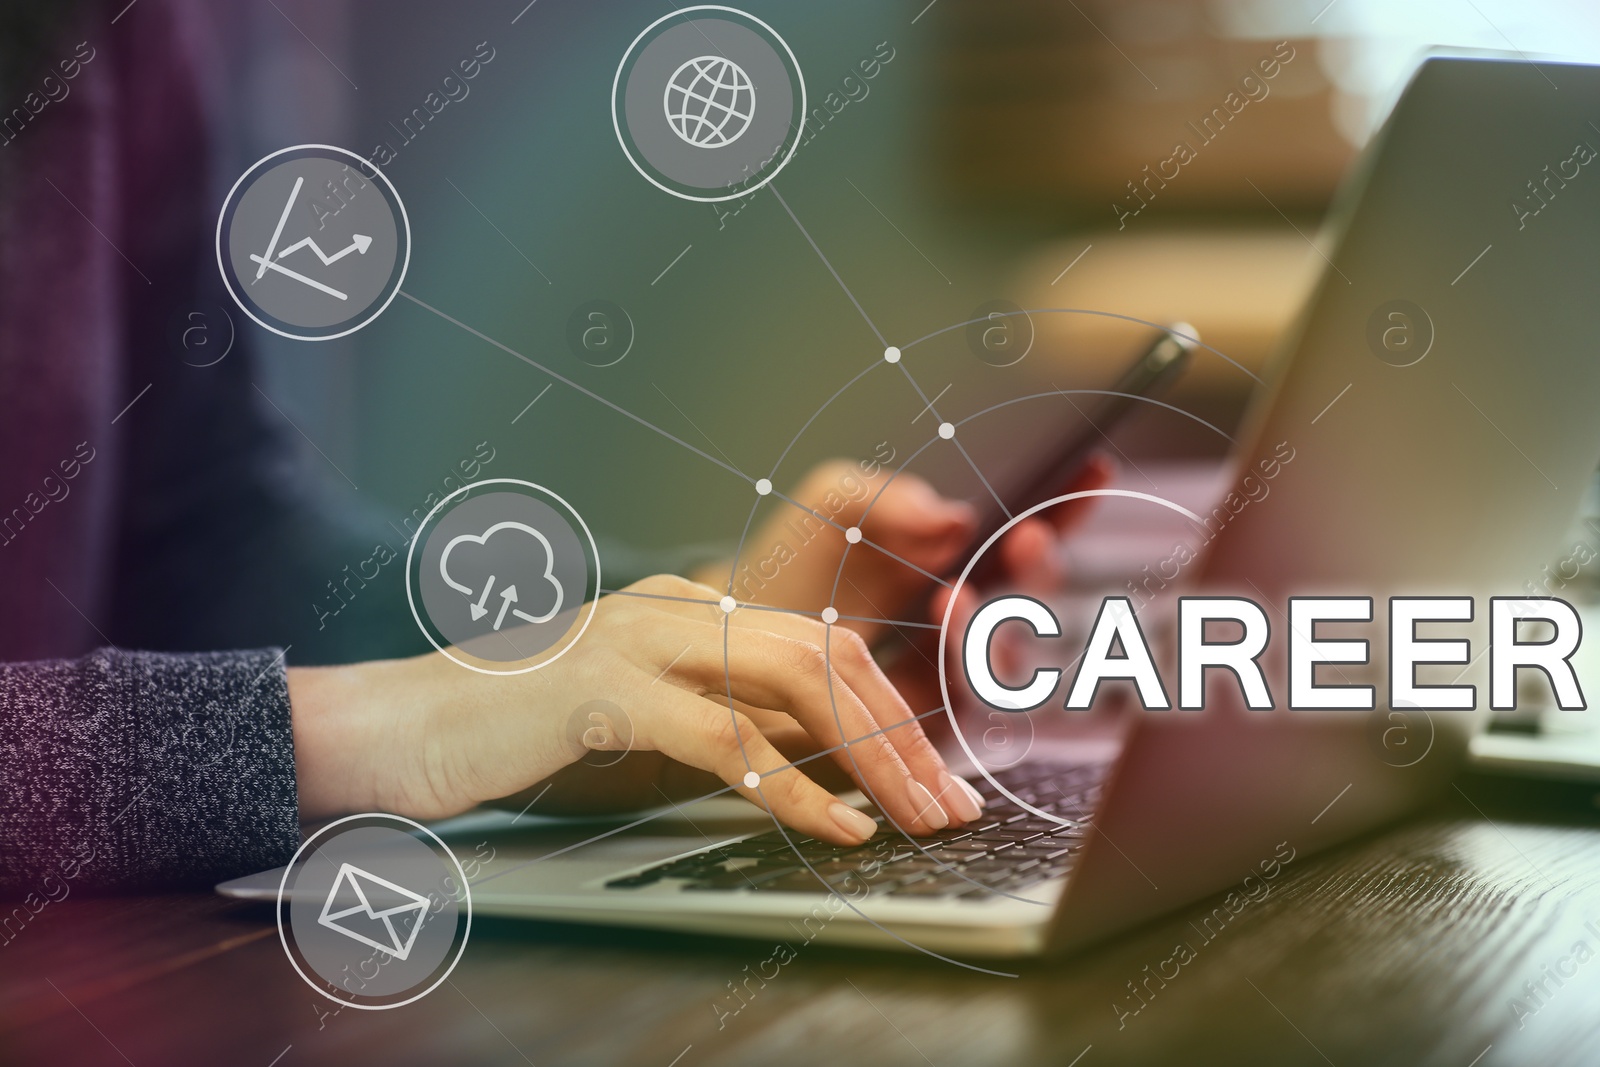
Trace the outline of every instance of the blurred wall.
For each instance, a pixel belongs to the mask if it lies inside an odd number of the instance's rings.
[[[397,3],[356,13],[361,95],[354,144],[396,143],[396,159],[385,168],[406,197],[416,244],[405,290],[753,476],[767,476],[797,430],[849,377],[880,356],[882,347],[772,192],[758,192],[739,211],[676,200],[644,182],[622,155],[611,127],[608,95],[618,59],[636,34],[663,12],[658,4],[620,2],[601,5],[543,0],[511,26],[502,6],[462,5],[445,18],[429,3]],[[480,439],[495,443],[491,475],[527,477],[566,495],[600,533],[658,545],[736,536],[753,496],[747,484],[559,383],[519,419],[549,378],[404,300],[360,336],[361,481],[406,508]],[[900,342],[968,318],[979,303],[996,297],[1016,242],[949,218],[924,179],[926,115],[921,103],[939,31],[902,5],[821,0],[809,4],[749,3],[785,36],[802,65],[814,106],[832,94],[850,101],[817,130],[774,184],[885,335]],[[908,443],[920,404],[903,381],[855,396],[813,428],[774,477],[780,484],[827,455],[867,456],[881,440]],[[614,367],[592,368],[573,355],[564,334],[577,305],[596,297],[625,307],[638,332],[631,354]],[[400,145],[392,126],[481,44],[494,51],[463,101],[451,104],[410,144]],[[932,389],[986,369],[969,355],[962,365],[929,373]],[[876,77],[861,78],[862,62],[877,63]]]
[[[1078,0],[893,0],[753,0],[744,6],[787,38],[826,117],[774,184],[886,338],[897,345],[964,321],[995,299],[1033,307],[1087,306],[1160,320],[1187,318],[1245,366],[1258,367],[1318,266],[1310,241],[1331,188],[1427,41],[1506,48],[1506,37],[1533,48],[1550,20],[1508,2],[1483,0],[1478,15],[1427,0],[1403,8],[1368,0],[1306,5],[1293,0]],[[750,475],[790,482],[818,458],[917,448],[932,426],[904,379],[873,372],[818,418],[774,470],[796,432],[848,380],[879,357],[881,344],[771,191],[757,192],[737,210],[679,201],[650,186],[626,162],[610,126],[609,95],[617,61],[636,34],[665,10],[641,0],[278,2],[245,5],[235,110],[238,166],[291,142],[328,141],[373,156],[396,184],[407,206],[415,244],[405,291]],[[745,483],[567,386],[436,316],[401,298],[374,324],[346,341],[306,346],[264,338],[262,379],[305,433],[308,468],[328,474],[324,451],[361,489],[329,477],[330,492],[410,512],[485,440],[496,450],[484,474],[538,480],[574,502],[599,534],[659,546],[738,536],[753,495]],[[1022,387],[1102,385],[1147,335],[1139,329],[1041,331],[1039,347],[1018,370],[992,367],[958,330],[921,346],[906,363],[946,417],[959,417]],[[599,297],[626,308],[637,335],[628,357],[610,368],[586,365],[567,344],[568,320],[579,305]],[[1214,359],[1172,399],[1226,424],[1248,399],[1250,378]],[[1164,184],[1144,185],[1188,127],[1219,107],[1230,111],[1228,128]],[[1188,454],[1218,447],[1148,416],[1127,431],[1131,451]],[[1572,48],[1600,51],[1600,15],[1556,2]],[[1228,92],[1249,102],[1231,114]]]

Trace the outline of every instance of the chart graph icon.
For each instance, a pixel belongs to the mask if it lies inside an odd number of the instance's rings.
[[[297,177],[264,254],[258,255],[252,254],[249,258],[258,264],[255,280],[260,281],[270,269],[343,301],[348,299],[348,294],[284,266],[273,258],[284,229],[304,184],[304,176]],[[280,260],[303,248],[310,248],[326,267],[353,252],[365,254],[371,245],[372,237],[353,233],[350,244],[331,255],[325,254],[313,237],[308,236],[276,253]]]
[[[303,340],[327,340],[360,329],[384,310],[397,293],[409,261],[410,235],[404,208],[389,180],[370,163],[351,152],[330,146],[304,145],[270,154],[244,173],[229,194],[218,221],[218,263],[230,292],[252,319],[273,332]]]

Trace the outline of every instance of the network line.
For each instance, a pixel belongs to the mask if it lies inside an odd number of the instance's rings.
[[[575,382],[544,366],[540,363],[458,320],[439,309],[402,290],[400,294],[419,306],[433,313],[482,340],[545,373],[551,377],[575,389],[644,427],[651,430],[711,462],[721,468],[742,478],[753,486],[757,481],[731,465],[690,444],[673,434]],[[950,958],[908,940],[896,932],[885,927],[859,910],[852,901],[844,902],[862,918],[876,926],[885,934],[922,953],[963,968],[1002,977],[1017,977],[1014,973],[993,970]],[[791,216],[823,262],[839,283],[875,334],[882,340],[883,337],[865,311],[828,261],[820,249],[790,211]],[[867,545],[925,576],[947,588],[951,588],[948,582],[885,548],[863,537],[859,543]],[[774,492],[773,494],[793,506],[810,514],[837,529],[844,529],[829,516],[824,515],[802,505],[785,495]],[[885,818],[904,838],[920,851],[927,855],[927,850],[922,846],[903,828],[886,814]],[[625,826],[598,836],[583,842],[576,843],[558,851],[566,852],[629,827]],[[842,720],[838,710],[836,696],[830,687],[830,704],[834,713],[836,724],[840,726],[840,732],[842,735]],[[847,744],[842,748],[860,778],[860,767]],[[1039,904],[1043,902],[1029,900],[1028,898],[1017,897],[1005,891],[985,887],[996,893],[1029,903]],[[744,748],[742,737],[738,740],[747,766],[753,769],[748,753]],[[774,824],[787,841],[789,832],[774,817]],[[714,796],[733,791],[734,787],[730,786],[709,795]],[[863,786],[865,790],[876,802],[876,798],[869,786]],[[726,643],[729,626],[725,621],[724,639]],[[730,714],[735,714],[731,698],[729,704]],[[867,371],[863,371],[853,380],[859,380]],[[811,867],[810,862],[801,857],[807,868]],[[740,549],[742,551],[745,537],[741,536]],[[559,854],[558,852],[547,854],[546,858]],[[984,476],[974,468],[981,480]],[[746,533],[747,537],[749,525],[747,520]],[[496,877],[506,872],[497,872]],[[846,556],[849,550],[847,541]],[[755,509],[752,504],[752,516]],[[651,817],[646,817],[643,821],[647,821]],[[638,825],[638,821],[630,825]]]
[[[996,491],[991,483],[978,466],[957,436],[952,435],[949,439],[955,446],[986,490],[1008,520],[1013,517],[1012,511]],[[925,410],[932,414],[939,423],[945,422],[935,406],[937,397],[931,401],[902,359],[897,365],[925,405]]]
[[[888,347],[887,339],[848,286],[774,184],[769,184],[769,188],[828,271],[860,314],[873,334],[884,348]],[[982,485],[986,488],[997,504],[1009,518],[1011,513],[961,442],[951,439]],[[928,410],[932,411],[936,419],[940,418],[932,403],[901,361],[901,370]],[[950,587],[940,579],[935,578],[941,584]],[[925,575],[929,573],[916,568]]]
[[[727,462],[714,456],[612,401],[500,342],[404,290],[398,290],[399,295],[450,323],[581,393],[749,483],[753,488],[757,480]],[[948,582],[862,535],[860,542],[932,580],[948,587]],[[774,491],[771,495],[841,531],[847,530],[830,516],[803,505],[784,494]]]
[[[1128,322],[1154,328],[1188,341],[1218,357],[1244,374],[1258,384],[1264,384],[1260,377],[1238,362],[1198,337],[1179,333],[1171,329],[1171,323],[1159,323],[1129,315],[1086,308],[1036,308],[1005,312],[998,312],[993,315],[968,320],[941,328],[900,346],[903,352],[950,332],[978,323],[989,321],[994,317],[1028,316],[1038,314],[1080,314]]]
[[[522,361],[633,421],[705,459],[719,467],[743,479],[754,487],[757,480],[752,478],[729,463],[715,457],[697,447],[572,380],[546,367],[538,362],[471,327],[437,308],[402,290],[400,295],[487,343]],[[838,284],[880,344],[887,348],[887,340],[870,316],[829,260],[820,247],[776,188],[771,186],[773,193],[825,267]],[[854,743],[939,713],[948,713],[948,708],[941,707],[867,735],[824,750],[767,773],[772,774],[793,768],[821,756],[839,751],[845,752],[860,781],[866,781],[861,776],[861,770],[850,747]],[[526,866],[573,850],[660,817],[663,812],[657,812],[574,844],[479,880],[480,884]],[[840,396],[874,369],[882,359],[881,355],[837,390],[806,422],[780,455],[775,472],[817,417]],[[853,910],[895,939],[926,954],[961,967],[998,976],[1016,977],[1012,974],[975,966],[961,961],[950,959],[907,940],[861,913],[852,903],[847,901]],[[947,439],[936,435],[911,453],[883,485],[879,487],[863,513],[860,522],[864,524],[867,517],[893,481],[918,457],[938,440]],[[948,582],[885,548],[863,537],[860,543],[867,545],[947,588],[952,588]],[[1009,516],[1010,511],[994,490],[992,485],[960,442],[950,438],[957,446],[958,450],[985,488]],[[825,523],[843,531],[845,528],[828,516],[820,513],[783,494],[771,493],[791,506],[807,513]],[[926,409],[942,422],[938,412],[910,371],[902,363],[901,370],[908,383],[924,402]],[[891,620],[851,616],[839,616],[854,621],[881,623],[893,626],[910,626],[934,629],[940,628],[929,623],[898,622]],[[759,501],[753,501],[735,558],[742,552],[748,539]],[[1082,309],[1083,313],[1135,322],[1165,330],[1165,325],[1147,322],[1132,317]],[[959,323],[933,332],[902,347],[902,351],[954,329],[959,329],[969,323]],[[886,814],[886,819],[914,847],[927,854],[926,850],[902,827]],[[1211,346],[1203,345],[1208,349],[1256,381],[1261,380],[1245,368]],[[837,727],[843,735],[843,725],[837,704],[836,694],[830,689],[829,696]],[[726,786],[687,803],[691,804],[735,791],[736,786]],[[853,545],[848,543],[841,558],[839,571],[834,581],[834,594],[837,595],[839,581],[842,576],[844,564]],[[1001,403],[950,425],[962,425],[1006,404]],[[1106,394],[1105,390],[1056,390],[1049,395],[1072,393],[1091,393]],[[1151,400],[1150,402],[1177,411],[1191,418],[1197,418],[1189,413],[1162,402]],[[764,610],[782,611],[786,610],[761,605],[745,604],[743,606]],[[694,603],[714,604],[714,601],[700,601],[689,598],[666,598],[661,599],[679,599]],[[1040,309],[1041,312],[1073,312],[1081,309]],[[724,640],[725,646],[732,625],[725,619]],[[787,839],[789,835],[787,830],[773,817],[778,829]],[[876,801],[870,786],[862,786],[865,792]],[[999,890],[991,890],[1007,897],[1013,895]],[[747,752],[744,752],[747,767],[751,766]],[[623,594],[645,596],[655,599],[655,595],[639,594]],[[735,711],[730,697],[730,715]],[[612,591],[613,596],[622,591]],[[795,614],[809,614],[813,613],[795,612]],[[1026,901],[1030,903],[1043,903],[1036,901]],[[730,588],[733,579],[730,574]],[[744,744],[740,738],[741,750]],[[1027,899],[1018,897],[1019,901]],[[807,860],[806,866],[811,866]]]
[[[643,599],[684,603],[720,608],[719,600],[639,592],[631,590],[601,589],[600,594]],[[894,627],[939,629],[938,624],[862,616],[839,614],[836,619],[843,621],[853,621]],[[823,618],[823,613],[748,602],[739,602],[739,607],[743,609],[813,618]]]
[[[823,264],[844,292],[880,343],[887,349],[887,339],[875,323],[798,217],[781,195],[775,185],[770,185],[772,192]],[[853,753],[847,749],[846,754],[856,772],[856,776],[867,796],[883,811],[885,819],[910,845],[926,857],[930,857],[931,853],[888,813],[887,807],[880,802],[861,770]],[[1001,509],[1009,518],[1011,513],[965,448],[959,442],[955,442],[959,451],[979,480],[991,494]],[[1040,903],[978,882],[957,870],[957,876],[977,887],[985,889],[994,894],[1029,903]],[[911,374],[902,364],[901,369],[907,380],[925,404],[925,410],[932,411],[936,419],[940,418],[934,406]],[[843,732],[843,726],[838,707],[836,694],[830,685],[829,690],[830,706],[834,715],[837,729]],[[852,910],[881,930],[906,944],[913,944],[886,928],[850,904]],[[754,520],[755,510],[752,506],[735,558],[742,554],[750,531],[750,523]],[[851,545],[847,544],[845,551],[842,555],[834,583],[833,597],[837,596],[839,579],[843,572],[844,563],[848,558]],[[938,584],[953,591],[953,587],[945,580],[919,567],[912,566],[920,573],[931,578]],[[825,638],[825,654],[831,655],[831,630]],[[774,818],[778,832],[788,841],[788,831]],[[873,498],[873,505],[892,481],[892,476]],[[929,955],[941,959],[945,958],[920,946],[913,946]],[[864,524],[872,506],[870,505],[859,521]],[[932,444],[931,440],[916,451],[918,455]],[[748,767],[749,763],[748,753],[743,752],[742,736],[739,742]],[[731,696],[729,702],[730,715],[736,712]],[[726,654],[726,642],[729,629],[725,624],[724,637]],[[933,440],[945,440],[944,436],[940,433]],[[731,676],[727,680],[731,693]],[[905,470],[905,464],[901,464],[901,471]],[[727,668],[725,653],[725,673]],[[932,857],[939,863],[938,857]],[[730,574],[730,585],[733,579]],[[809,868],[809,861],[805,861]]]

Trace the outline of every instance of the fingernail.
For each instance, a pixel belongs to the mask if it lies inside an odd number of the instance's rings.
[[[872,837],[876,831],[877,825],[874,819],[862,812],[842,803],[835,802],[829,806],[828,813],[835,823],[848,834],[863,841]]]
[[[941,772],[942,789],[939,797],[962,822],[969,822],[979,817],[982,812],[982,806],[975,793],[965,783],[946,772]]]
[[[914,779],[909,779],[908,793],[911,804],[919,819],[935,829],[942,829],[949,825],[949,817],[928,789]]]
[[[978,818],[986,807],[986,802],[982,795],[969,783],[963,779],[955,778],[956,784],[973,802],[978,811],[971,818]]]

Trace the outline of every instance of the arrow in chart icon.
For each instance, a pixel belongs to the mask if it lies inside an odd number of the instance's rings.
[[[509,585],[499,594],[502,598],[502,603],[492,628],[497,631],[500,629],[506,615],[512,604],[517,601],[517,594],[515,585]]]
[[[470,605],[471,618],[475,621],[480,620],[487,612],[485,605],[496,577],[490,574],[483,591],[478,601]]]
[[[279,260],[304,247],[308,247],[320,258],[324,265],[330,265],[352,252],[367,253],[373,239],[367,235],[353,234],[351,243],[346,247],[331,255],[326,255],[312,237],[307,237],[279,252],[277,256]]]

